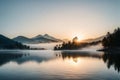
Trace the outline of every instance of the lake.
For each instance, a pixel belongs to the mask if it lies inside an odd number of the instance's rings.
[[[120,54],[113,53],[107,52],[106,53],[102,52],[98,52],[90,49],[91,50],[65,50],[61,51],[45,50],[0,50],[0,80],[120,80]]]

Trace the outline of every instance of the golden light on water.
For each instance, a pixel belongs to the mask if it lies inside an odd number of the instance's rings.
[[[81,64],[81,59],[79,58],[71,58],[66,61],[71,65],[77,65]]]

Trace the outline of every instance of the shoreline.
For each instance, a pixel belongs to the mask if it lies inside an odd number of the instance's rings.
[[[47,50],[44,48],[31,48],[29,49],[0,49],[1,50]]]
[[[112,48],[105,48],[97,50],[97,51],[110,52],[120,52],[120,47],[114,47]]]

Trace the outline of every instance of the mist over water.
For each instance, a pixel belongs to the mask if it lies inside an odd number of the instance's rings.
[[[62,44],[61,42],[55,42],[57,43],[53,42],[55,43],[45,43],[33,44],[24,44],[30,46],[32,48],[44,48],[48,50],[53,50],[55,45]]]
[[[96,49],[98,46],[94,47],[85,48],[81,50],[64,50],[60,51],[46,50],[0,50],[0,79],[3,80],[42,80],[63,80],[67,79],[68,80],[119,80],[120,78],[119,70],[120,66],[119,59],[119,55],[111,55],[115,57],[111,57],[110,53],[105,54],[104,52],[97,52]],[[47,45],[46,43],[45,45]]]
[[[0,80],[120,80],[120,0],[0,0]]]

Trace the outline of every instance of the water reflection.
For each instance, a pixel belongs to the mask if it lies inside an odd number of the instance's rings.
[[[23,56],[26,56],[26,54],[22,55],[24,54],[18,54],[12,53],[14,54],[8,53],[0,53],[0,66],[1,66],[11,61],[12,60],[20,58]]]
[[[107,65],[108,69],[112,67],[114,67],[115,70],[119,72],[120,72],[120,53],[112,52],[105,52],[105,54],[103,56],[103,60]]]
[[[68,58],[74,58],[72,59],[79,57],[86,57],[99,58],[99,60],[102,56],[102,54],[88,53],[90,52],[80,51],[82,52],[75,51],[69,52],[71,51],[63,51],[62,50],[61,55],[63,59]]]
[[[49,53],[45,54],[44,52],[39,52],[39,50],[37,55],[35,52],[32,54],[30,52],[26,52],[25,54],[25,52],[13,53],[8,53],[8,52],[6,53],[2,52],[4,53],[0,53],[0,66],[4,65],[12,61],[13,62],[15,62],[20,65],[21,64],[25,63],[26,62],[33,61],[38,63],[49,61],[55,59],[57,59],[62,58],[64,62],[67,58],[68,59],[70,63],[75,64],[81,63],[80,62],[82,57],[83,59],[88,58],[94,59],[92,58],[103,60],[106,64],[108,69],[112,67],[114,67],[115,71],[120,72],[120,54],[111,52],[99,53],[94,53],[82,51],[66,51],[54,52],[53,50],[52,55]]]
[[[77,52],[73,51],[75,52],[66,51],[62,51],[60,54],[56,54],[57,57],[62,57],[63,60],[68,59],[69,59],[70,62],[71,60],[75,62],[73,63],[78,63],[78,62],[82,56],[83,57],[86,58],[84,57],[90,58],[94,58],[101,59],[106,63],[108,70],[110,67],[114,67],[115,71],[116,71],[120,72],[120,54],[118,53],[113,52],[109,52],[99,53],[100,54],[96,53],[82,52]]]
[[[4,65],[10,62],[15,62],[20,65],[21,64],[25,63],[26,62],[32,61],[35,62],[40,63],[44,61],[49,61],[47,60],[53,59],[53,57],[49,55],[51,57],[48,57],[45,53],[45,57],[44,55],[43,57],[44,53],[43,54],[39,53],[41,54],[36,54],[38,53],[34,52],[31,51],[31,52],[26,51],[25,52],[19,51],[12,51],[10,52],[6,51],[4,52],[0,52],[0,66]],[[32,52],[32,55],[31,53]]]
[[[56,57],[62,58],[64,60],[62,61],[67,61],[69,63],[73,65],[78,65],[82,63],[83,62],[85,58],[90,58],[101,59],[103,54],[102,53],[98,54],[85,51],[61,51],[60,53],[56,53]]]

